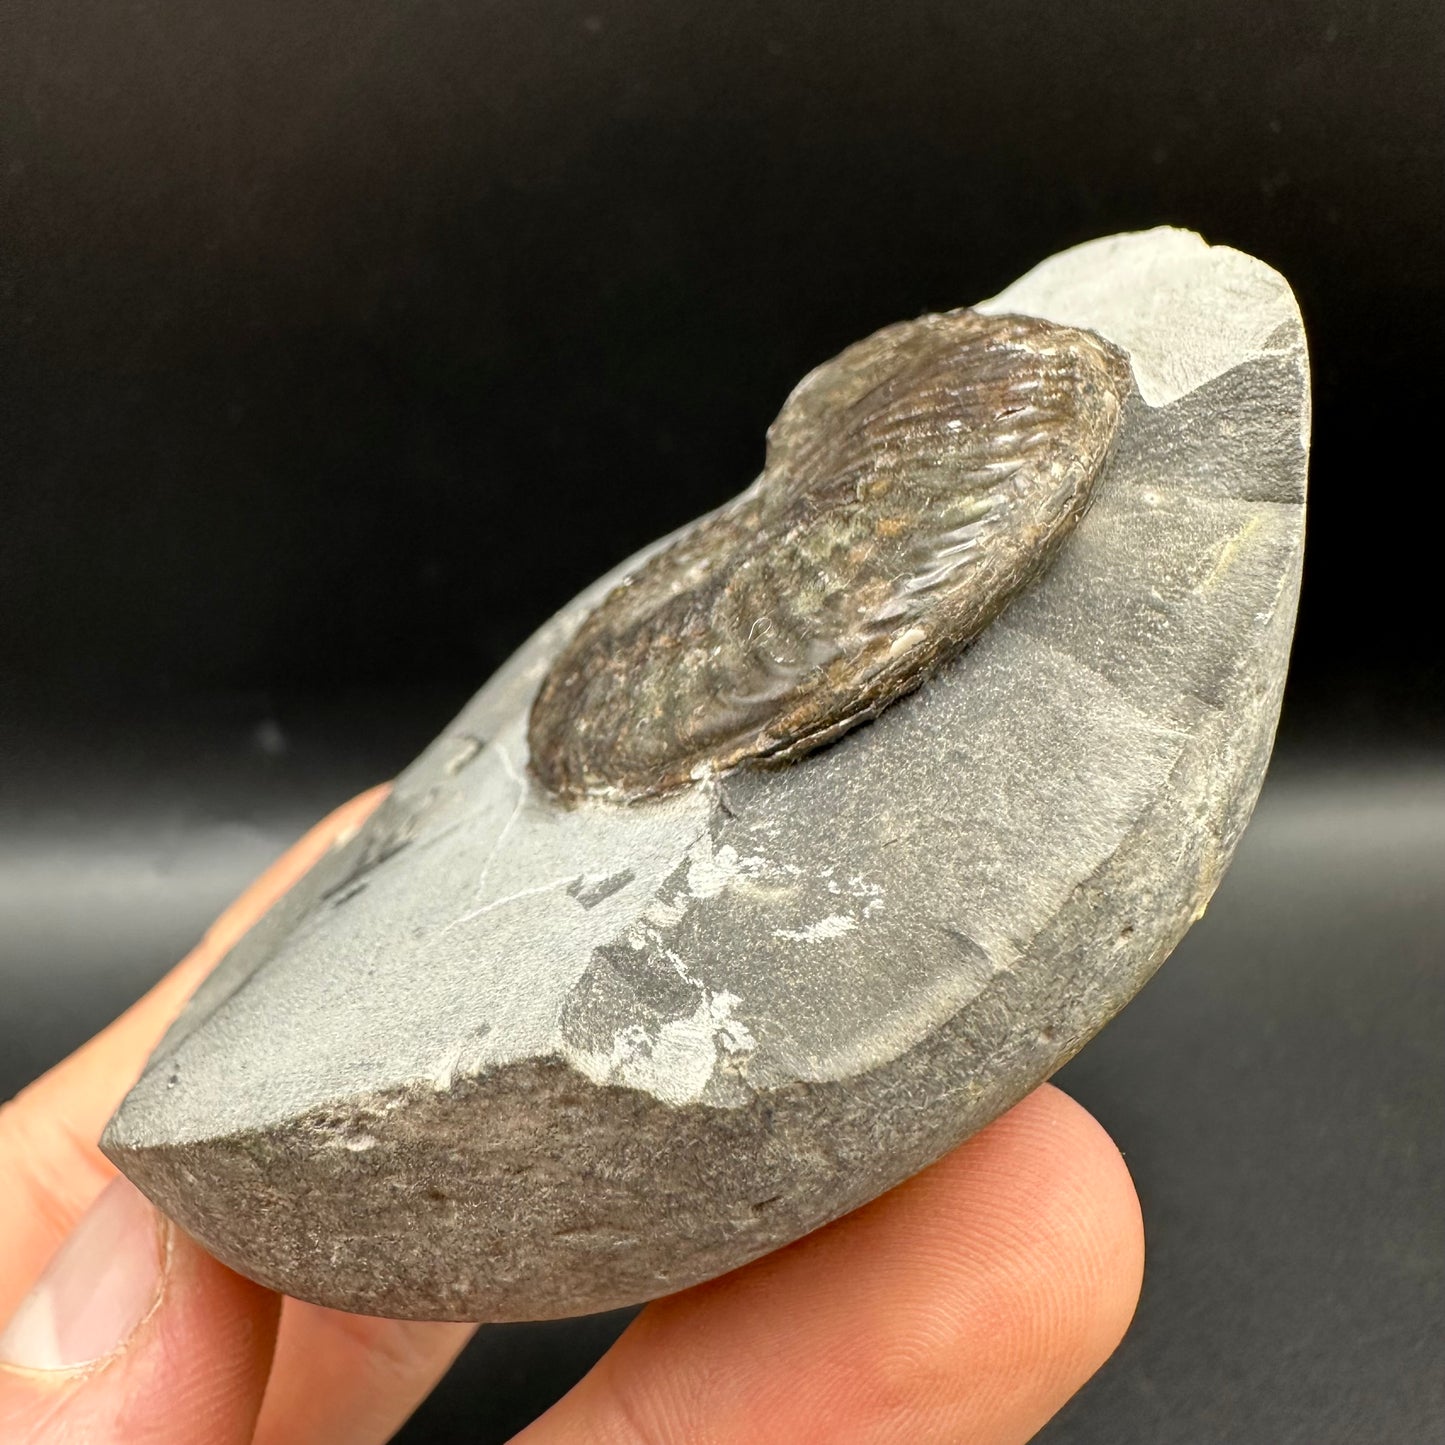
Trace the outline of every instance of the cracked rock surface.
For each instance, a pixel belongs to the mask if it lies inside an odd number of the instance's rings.
[[[1049,259],[979,310],[1027,314],[1096,331],[1128,353],[1137,385],[1093,507],[1043,578],[921,689],[830,748],[778,772],[740,772],[646,804],[558,806],[527,771],[526,713],[551,659],[626,565],[544,625],[409,770],[360,834],[337,847],[231,951],[172,1028],[105,1133],[105,1152],[160,1206],[230,1266],[284,1292],[349,1310],[414,1318],[508,1320],[600,1311],[685,1287],[789,1241],[901,1181],[1004,1110],[1063,1063],[1134,994],[1203,910],[1247,822],[1269,757],[1293,626],[1302,551],[1309,404],[1305,337],[1289,286],[1260,261],[1171,229],[1097,240]]]

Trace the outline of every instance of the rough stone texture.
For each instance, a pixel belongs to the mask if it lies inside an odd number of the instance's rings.
[[[1260,262],[1175,230],[1096,241],[1050,259],[982,308],[1091,328],[1129,352],[1137,386],[1094,506],[1043,579],[922,689],[828,749],[777,773],[747,773],[641,805],[558,808],[527,776],[525,714],[550,660],[622,570],[591,588],[514,656],[409,771],[363,833],[338,847],[234,948],[168,1035],[106,1132],[105,1150],[149,1195],[229,1264],[281,1290],[345,1309],[413,1317],[500,1320],[587,1312],[675,1290],[778,1246],[897,1183],[991,1119],[1056,1069],[1138,990],[1205,906],[1249,816],[1267,761],[1283,683],[1300,573],[1308,423],[1307,364],[1299,315],[1286,283]]]

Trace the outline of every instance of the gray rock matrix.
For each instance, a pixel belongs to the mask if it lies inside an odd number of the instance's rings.
[[[628,563],[543,626],[409,770],[371,822],[336,848],[230,952],[167,1035],[106,1131],[104,1151],[161,1207],[231,1267],[284,1292],[351,1311],[416,1318],[502,1321],[576,1314],[636,1302],[712,1277],[814,1229],[920,1170],[1050,1076],[1136,992],[1204,909],[1246,825],[1268,760],[1284,680],[1301,567],[1309,411],[1305,337],[1289,286],[1262,262],[1174,229],[1093,241],[1049,259],[981,308],[1092,329],[1129,353],[1137,388],[1094,505],[1045,576],[923,688],[828,749],[778,772],[742,772],[645,804],[558,807],[527,772],[526,711],[551,658]]]

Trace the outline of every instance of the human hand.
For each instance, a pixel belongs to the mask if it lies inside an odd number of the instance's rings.
[[[759,1442],[1020,1442],[1029,1439],[1112,1352],[1134,1311],[1143,1261],[1138,1204],[1121,1156],[1089,1114],[1047,1085],[931,1168],[857,1212],[730,1275],[649,1305],[596,1367],[518,1441],[732,1445]],[[278,1296],[224,1268],[152,1208],[94,1147],[105,1122],[185,998],[239,935],[342,834],[358,826],[385,791],[377,788],[337,811],[286,854],[220,918],[197,949],[131,1010],[0,1111],[0,1321],[0,1437],[10,1445],[370,1445],[387,1440],[444,1373],[472,1327],[362,1318]]]

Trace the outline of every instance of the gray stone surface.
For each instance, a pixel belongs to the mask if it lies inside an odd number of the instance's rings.
[[[682,1288],[786,1242],[897,1183],[995,1116],[1058,1067],[1134,994],[1203,909],[1247,821],[1270,752],[1300,574],[1308,420],[1307,361],[1298,313],[1286,283],[1259,261],[1175,230],[1100,240],[1050,259],[985,306],[1091,328],[1128,351],[1138,387],[1095,504],[1047,575],[924,688],[829,749],[778,773],[747,774],[641,805],[559,808],[528,781],[525,714],[548,661],[621,568],[540,629],[406,774],[362,834],[341,844],[233,949],[173,1028],[107,1130],[105,1150],[149,1195],[231,1266],[287,1292],[346,1309],[423,1318],[531,1319],[601,1309]]]

